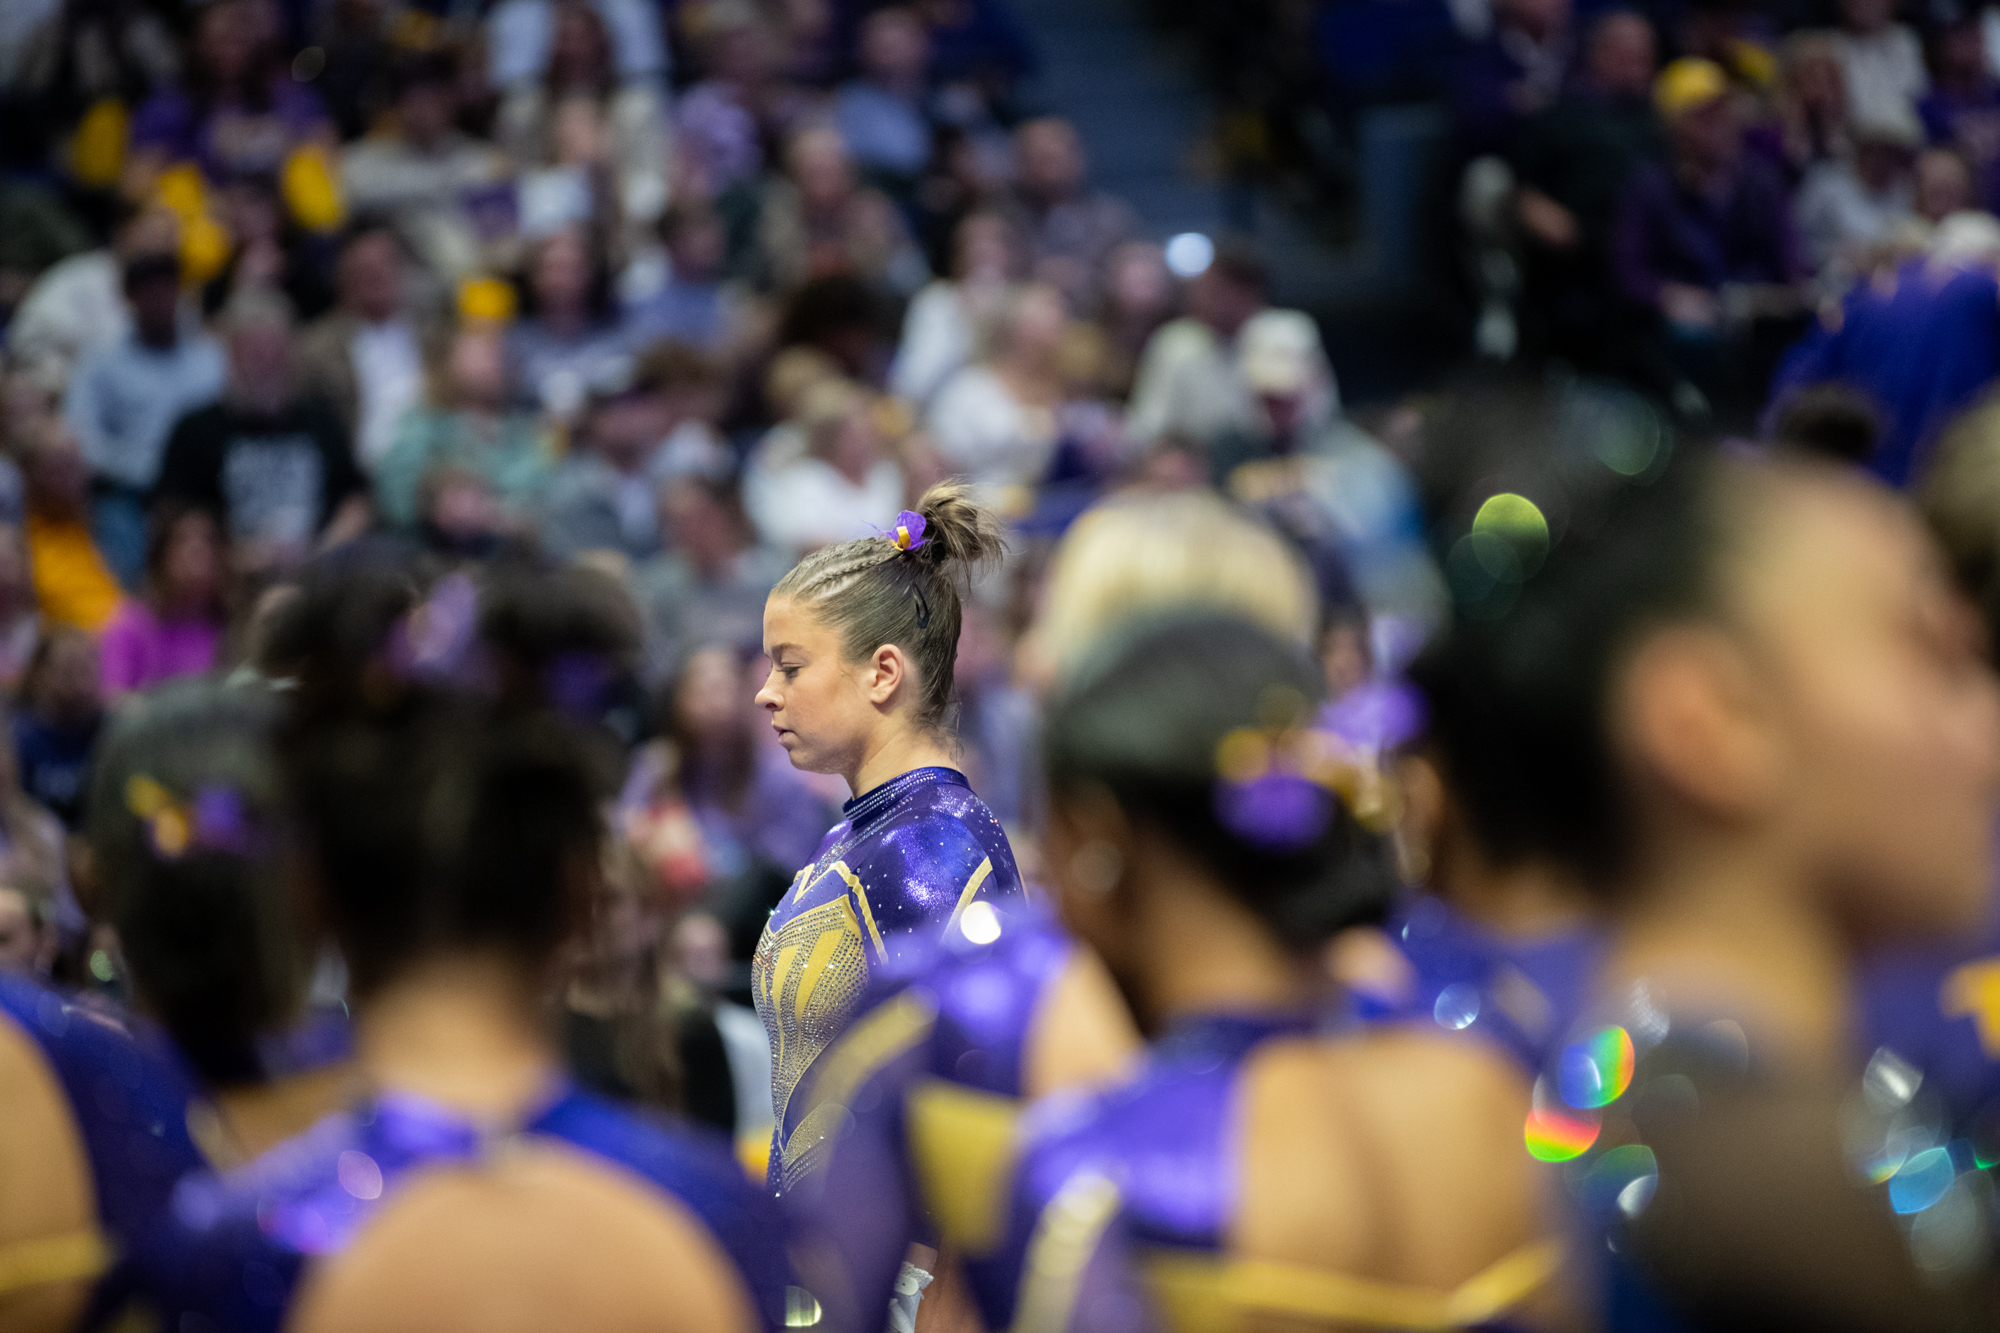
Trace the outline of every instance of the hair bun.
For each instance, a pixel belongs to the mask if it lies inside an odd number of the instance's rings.
[[[1005,548],[998,521],[990,509],[972,500],[970,488],[961,482],[947,481],[930,487],[918,502],[917,511],[925,521],[924,539],[916,554],[928,563],[941,566],[963,565],[970,572],[997,562]]]

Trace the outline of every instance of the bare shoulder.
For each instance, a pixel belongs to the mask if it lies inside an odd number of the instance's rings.
[[[70,1252],[88,1251],[97,1223],[89,1164],[68,1103],[56,1075],[33,1040],[5,1016],[0,1016],[0,1326],[17,1333],[67,1329],[73,1325],[89,1293],[88,1280],[33,1281],[30,1273],[75,1266],[63,1261]]]

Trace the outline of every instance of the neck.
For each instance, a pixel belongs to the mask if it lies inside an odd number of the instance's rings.
[[[1760,1055],[1775,1053],[1779,1064],[1827,1075],[1838,1074],[1849,1055],[1850,950],[1831,922],[1811,905],[1810,887],[1794,862],[1765,850],[1700,846],[1696,839],[1685,839],[1677,861],[1641,878],[1615,934],[1606,980],[1618,986],[1642,979],[1667,1010],[1681,1009],[1695,1018],[1727,1017],[1741,1021]]]
[[[468,956],[425,962],[372,995],[362,1007],[354,1027],[357,1063],[377,1088],[415,1094],[480,1118],[509,1118],[522,1112],[561,1075],[535,988],[518,965],[491,956]]]
[[[958,759],[937,736],[928,730],[897,727],[891,735],[873,740],[861,759],[854,767],[842,773],[853,795],[857,797],[902,774],[924,767],[954,767]]]
[[[1304,963],[1210,878],[1158,857],[1148,857],[1133,869],[1133,876],[1147,883],[1150,908],[1138,922],[1129,952],[1145,960],[1143,972],[1131,989],[1142,1027],[1153,1037],[1181,1018],[1201,1013],[1280,1013],[1301,1010],[1325,994],[1329,984],[1319,970]]]
[[[345,1062],[267,1084],[245,1085],[213,1090],[210,1097],[226,1134],[221,1140],[197,1143],[217,1167],[227,1169],[256,1158],[359,1097],[363,1083],[353,1065]]]

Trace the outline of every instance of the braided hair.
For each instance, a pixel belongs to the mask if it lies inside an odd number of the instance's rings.
[[[840,633],[842,658],[850,662],[863,661],[880,646],[892,644],[904,650],[916,664],[919,695],[918,725],[932,730],[947,731],[963,603],[973,572],[996,561],[1005,547],[992,512],[974,502],[962,483],[946,482],[929,488],[914,511],[922,526],[913,540],[906,522],[891,534],[860,538],[826,547],[805,557],[777,583],[772,594],[810,605],[820,620]]]

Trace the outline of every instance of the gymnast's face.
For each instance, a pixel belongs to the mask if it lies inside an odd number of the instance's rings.
[[[771,669],[756,697],[795,767],[806,771],[850,775],[858,769],[882,716],[871,696],[869,664],[843,661],[838,632],[791,598],[774,595],[767,603],[764,618],[764,645]]]
[[[1637,652],[1622,695],[1623,733],[1663,813],[1679,801],[1711,827],[1752,834],[1800,870],[1825,911],[1857,937],[1963,929],[1983,919],[1992,886],[1991,841],[2000,786],[2000,694],[1979,652],[1974,617],[1951,593],[1925,534],[1900,501],[1871,483],[1829,473],[1780,473],[1756,487],[1725,565],[1717,632],[1662,636]]]

